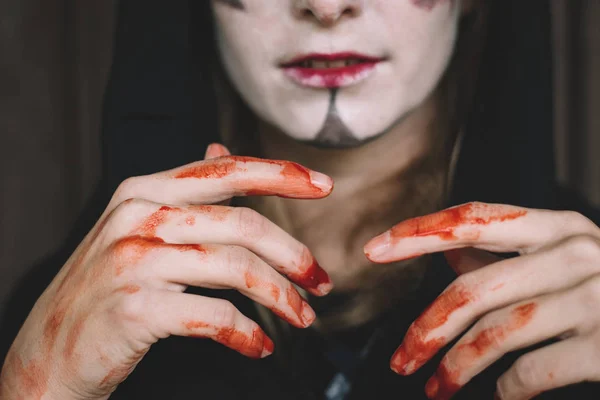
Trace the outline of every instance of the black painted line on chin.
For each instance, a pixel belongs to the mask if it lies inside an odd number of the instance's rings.
[[[315,139],[311,142],[318,146],[334,148],[339,147],[354,147],[361,144],[361,140],[357,138],[341,119],[337,110],[336,101],[338,89],[332,89],[330,93],[330,98],[329,109],[326,118],[322,127]]]
[[[245,8],[241,0],[214,0],[217,2],[222,3],[233,8],[240,10],[245,10]],[[200,0],[203,1],[205,0]]]

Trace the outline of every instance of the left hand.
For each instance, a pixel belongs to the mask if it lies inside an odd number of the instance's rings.
[[[475,323],[445,355],[436,373],[426,384],[426,395],[432,399],[448,399],[476,375],[507,353],[556,337],[562,340],[521,356],[497,381],[497,398],[504,400],[529,399],[544,391],[584,381],[600,381],[600,228],[580,214],[569,211],[549,211],[480,203],[469,203],[430,215],[405,221],[370,241],[365,247],[366,256],[374,262],[385,263],[442,251],[459,276],[411,325],[401,345],[392,357],[391,366],[395,372],[405,375],[412,374],[441,349],[470,326]],[[505,260],[487,252],[518,252],[520,256]]]

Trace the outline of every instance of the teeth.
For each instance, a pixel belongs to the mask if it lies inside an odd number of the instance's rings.
[[[301,67],[305,68],[318,69],[341,68],[358,64],[361,62],[357,59],[346,59],[344,60],[336,60],[332,61],[320,60],[306,60],[301,63]]]
[[[347,65],[345,60],[336,60],[334,61],[330,61],[328,64],[329,68],[341,68]]]
[[[327,61],[315,60],[311,60],[312,68],[317,69],[324,69],[329,68],[329,64]]]

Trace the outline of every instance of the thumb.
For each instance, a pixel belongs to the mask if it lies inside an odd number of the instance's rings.
[[[228,149],[224,146],[220,144],[216,143],[211,143],[207,148],[205,155],[205,160],[209,159],[218,158],[218,157],[231,155],[231,154]]]

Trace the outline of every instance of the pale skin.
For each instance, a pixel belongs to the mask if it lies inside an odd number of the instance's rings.
[[[35,399],[106,399],[119,382],[123,381],[155,342],[170,335],[202,337],[210,338],[252,358],[266,357],[273,352],[273,344],[257,323],[242,315],[230,302],[182,293],[189,285],[211,288],[234,289],[269,308],[295,327],[305,328],[315,320],[315,313],[288,279],[294,280],[315,295],[324,295],[333,288],[325,272],[314,264],[314,258],[305,246],[253,210],[222,205],[205,206],[253,191],[268,191],[276,195],[310,199],[326,197],[332,189],[332,182],[328,177],[287,162],[267,162],[229,157],[226,149],[217,144],[207,149],[208,160],[174,170],[126,181],[117,191],[100,220],[38,301],[13,344],[2,371],[0,397]],[[282,175],[287,169],[301,173]]]
[[[315,268],[314,257],[325,267],[338,291],[358,288],[376,267],[373,263],[388,263],[442,250],[460,276],[412,326],[390,364],[395,371],[409,375],[430,359],[444,344],[463,334],[458,344],[445,355],[441,367],[425,388],[430,398],[447,398],[504,353],[555,337],[562,340],[524,356],[498,380],[498,398],[520,400],[569,383],[600,380],[600,336],[597,310],[600,305],[600,229],[580,214],[474,203],[417,220],[406,221],[388,231],[399,211],[395,201],[404,190],[397,178],[412,160],[428,150],[428,132],[439,110],[437,92],[426,93],[435,83],[445,62],[442,58],[431,69],[429,78],[408,92],[420,94],[414,98],[399,98],[382,108],[368,81],[356,92],[340,90],[337,107],[345,125],[362,141],[386,131],[379,139],[350,149],[316,149],[298,141],[311,141],[318,133],[329,107],[329,91],[302,91],[303,102],[297,110],[275,95],[278,109],[267,107],[271,86],[262,92],[256,81],[241,89],[249,96],[264,93],[256,109],[268,109],[260,125],[261,149],[266,158],[298,162],[311,167],[309,171],[290,163],[236,158],[220,145],[209,146],[204,162],[123,182],[105,213],[36,304],[10,350],[0,378],[0,397],[35,399],[105,399],[128,376],[154,342],[171,335],[207,337],[252,358],[269,356],[274,346],[258,325],[222,300],[182,294],[187,286],[234,289],[270,309],[294,326],[306,327],[315,321],[314,313],[292,283],[318,296],[333,290],[326,274]],[[420,1],[414,10],[402,2],[339,0],[276,1],[277,7],[303,12],[302,29],[312,24],[318,32],[333,32],[353,14],[356,21],[377,9],[384,15],[403,15],[425,39],[443,29],[453,32],[448,15],[452,1]],[[271,197],[266,201],[282,206],[292,223],[287,232],[279,227],[284,221],[266,218],[252,210],[223,205],[230,197],[250,194],[267,194],[311,200],[298,202]],[[248,22],[242,14],[269,16],[263,0],[221,1],[215,10],[226,30],[229,39],[236,41],[235,27]],[[369,104],[382,112],[375,124],[352,111]],[[487,252],[519,252],[521,256],[504,261]],[[408,48],[401,50],[427,56],[427,48]],[[375,86],[389,83],[377,77]]]

